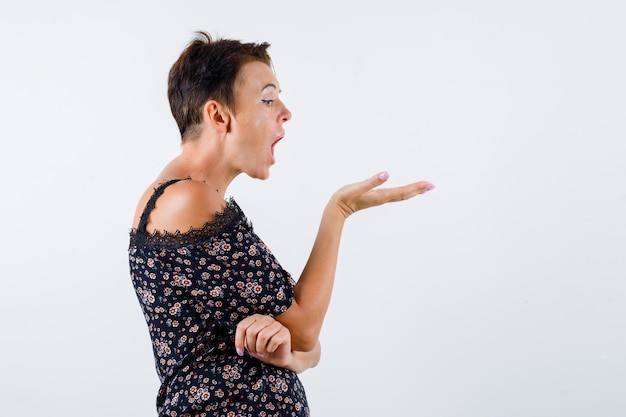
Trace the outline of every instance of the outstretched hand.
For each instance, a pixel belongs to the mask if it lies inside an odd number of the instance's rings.
[[[340,211],[346,218],[357,211],[391,202],[403,201],[431,190],[435,187],[427,181],[421,181],[394,188],[375,188],[386,182],[389,176],[386,171],[360,182],[347,185],[339,189],[333,196],[330,202],[335,202]]]
[[[258,314],[255,314],[244,319],[238,324],[235,335],[235,346],[238,354],[242,357],[246,349],[249,355],[269,364],[282,367],[286,367],[292,358],[291,347],[291,335],[289,330],[271,316]]]

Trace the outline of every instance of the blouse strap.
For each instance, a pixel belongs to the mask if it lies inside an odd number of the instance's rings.
[[[157,200],[163,193],[168,186],[177,182],[181,181],[183,179],[173,179],[159,185],[159,186],[154,189],[154,192],[148,201],[141,216],[137,230],[145,233],[149,215],[154,208]]]

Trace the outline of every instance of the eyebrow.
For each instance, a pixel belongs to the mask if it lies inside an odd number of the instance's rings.
[[[269,87],[274,87],[272,88],[277,89],[277,86],[276,85],[272,83],[269,83],[267,84],[263,87],[261,91],[262,91]]]

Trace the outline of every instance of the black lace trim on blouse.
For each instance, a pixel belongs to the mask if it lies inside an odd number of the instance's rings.
[[[150,213],[156,205],[156,201],[163,193],[166,187],[181,180],[175,179],[166,182],[158,186],[146,205],[142,214],[138,227],[130,229],[130,246],[157,248],[172,248],[186,246],[199,243],[217,235],[222,232],[233,229],[237,222],[244,222],[248,227],[252,227],[250,223],[246,218],[243,212],[232,197],[227,200],[225,209],[221,212],[214,212],[214,220],[206,222],[202,227],[197,228],[191,227],[188,231],[182,232],[179,230],[172,232],[156,230],[152,233],[148,233],[146,229],[147,221]]]

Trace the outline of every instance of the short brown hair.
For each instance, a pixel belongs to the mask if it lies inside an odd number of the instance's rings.
[[[267,52],[270,44],[266,42],[262,43],[243,43],[237,40],[223,39],[214,39],[208,34],[204,32],[197,32],[195,39],[191,41],[170,69],[168,80],[168,95],[171,111],[177,123],[183,143],[187,138],[195,137],[199,133],[202,120],[202,108],[207,101],[212,99],[220,102],[229,108],[234,110],[234,83],[243,64],[253,61],[258,61],[271,65],[271,59]]]

